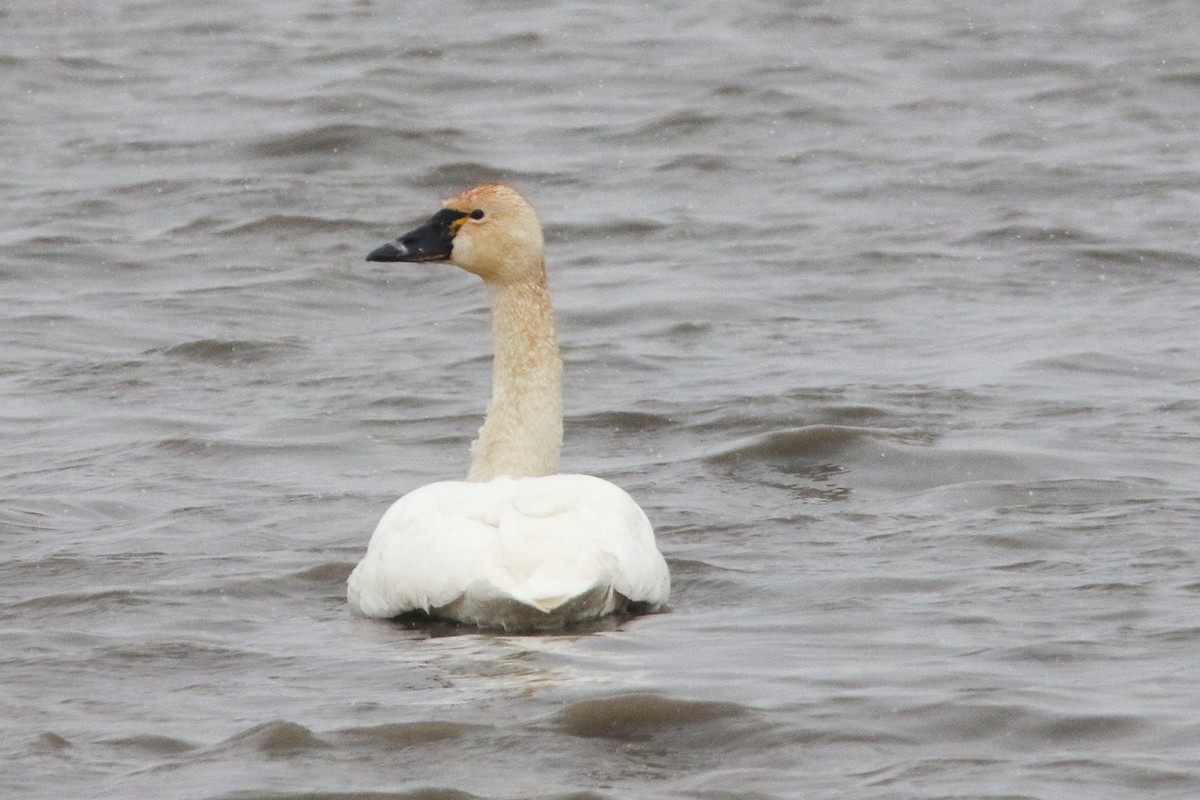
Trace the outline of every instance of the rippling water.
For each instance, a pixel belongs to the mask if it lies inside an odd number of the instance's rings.
[[[22,2],[2,8],[0,329],[4,440],[0,512],[0,793],[7,797],[306,798],[1116,798],[1200,796],[1200,193],[1200,18],[1191,0],[947,3],[337,3]],[[631,491],[655,522],[675,579],[672,611],[582,635],[517,637],[409,629],[347,615],[343,582],[387,504],[415,485],[462,474],[490,384],[485,295],[471,276],[440,266],[365,264],[363,256],[467,184],[510,180],[535,201],[545,222],[566,368],[566,470],[601,474]]]

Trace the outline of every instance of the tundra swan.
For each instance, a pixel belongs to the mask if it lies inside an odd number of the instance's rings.
[[[486,184],[455,195],[425,224],[369,253],[367,260],[386,262],[450,262],[484,279],[493,313],[493,393],[484,422],[471,448],[472,462],[466,481],[442,481],[419,487],[397,500],[378,522],[364,557],[348,578],[348,599],[351,610],[366,617],[387,618],[416,613],[482,627],[512,630],[550,629],[610,614],[658,610],[667,603],[671,579],[647,517],[627,493],[607,481],[587,475],[555,474],[562,441],[561,365],[545,271],[543,233],[531,204],[508,185]]]

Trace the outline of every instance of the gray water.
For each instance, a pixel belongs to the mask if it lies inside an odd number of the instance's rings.
[[[1192,0],[1021,2],[334,3],[18,2],[0,8],[0,198],[0,413],[0,796],[15,798],[1108,798],[1200,796],[1200,14]],[[477,280],[448,266],[366,264],[365,253],[435,210],[444,196],[486,179],[515,183],[541,210],[566,366],[566,471],[599,474],[630,491],[653,519],[675,580],[670,612],[574,635],[524,637],[414,629],[348,615],[343,582],[389,502],[419,484],[463,475],[490,385],[487,305]]]

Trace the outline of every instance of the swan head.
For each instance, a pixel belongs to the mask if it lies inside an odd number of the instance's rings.
[[[544,242],[542,230],[532,205],[513,188],[502,184],[485,184],[465,191],[446,200],[442,208],[421,226],[374,250],[366,258],[370,261],[393,262],[445,262],[452,263],[483,278],[486,282],[500,284],[521,282],[542,275],[544,268]]]

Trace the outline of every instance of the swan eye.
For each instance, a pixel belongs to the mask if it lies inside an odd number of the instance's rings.
[[[474,220],[480,220],[484,218],[485,214],[482,209],[476,209],[469,214],[469,217]]]

